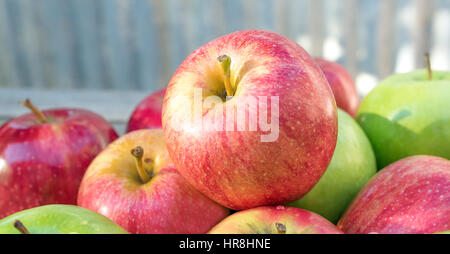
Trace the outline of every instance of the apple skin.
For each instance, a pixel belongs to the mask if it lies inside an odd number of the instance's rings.
[[[338,227],[347,233],[354,234],[375,233],[388,234],[407,234],[432,233],[450,230],[450,161],[443,158],[432,156],[412,156],[393,163],[379,172],[370,180],[353,201],[338,223]]]
[[[229,214],[229,210],[219,205],[196,190],[184,180],[170,161],[165,145],[162,130],[152,129],[154,130],[139,130],[128,133],[109,145],[90,165],[83,179],[79,192],[78,205],[100,213],[120,225],[131,233],[146,234],[194,234],[205,233],[218,222]],[[141,146],[144,151],[144,159],[146,167],[154,167],[154,177],[147,183],[141,183],[136,167],[135,160],[129,152],[136,146]],[[152,162],[145,162],[148,158]]]
[[[43,206],[32,208],[18,212],[0,220],[0,234],[20,234],[20,231],[14,227],[15,220],[19,220],[28,230],[30,234],[128,234],[128,232],[107,218],[90,210],[71,205],[46,205]]]
[[[229,216],[215,226],[209,232],[209,234],[277,234],[281,233],[277,229],[276,223],[280,223],[284,225],[286,234],[342,234],[343,232],[330,222],[315,213],[298,208],[279,206],[264,206],[237,212]]]
[[[414,155],[432,155],[450,159],[450,76],[450,72],[433,71],[433,81],[427,81],[427,73],[424,69],[408,73],[395,75],[387,78],[374,88],[362,101],[357,114],[357,120],[364,130],[372,144],[377,160],[379,170],[396,161]]]
[[[150,95],[141,101],[137,106],[130,117],[127,126],[127,133],[135,130],[144,129],[160,129],[162,126],[161,113],[162,115],[162,105],[166,89],[164,88]]]
[[[47,204],[76,204],[78,189],[83,175],[90,163],[101,150],[109,143],[117,138],[117,134],[109,123],[100,116],[90,111],[79,109],[50,109],[42,112],[51,122],[40,124],[34,114],[26,114],[10,120],[0,127],[0,219],[18,211]]]
[[[298,199],[308,192],[321,177],[330,161],[336,144],[337,134],[337,112],[334,97],[325,77],[307,52],[295,42],[283,36],[268,31],[252,30],[232,33],[210,42],[193,52],[181,65],[171,79],[164,99],[162,121],[164,133],[170,156],[182,175],[197,189],[220,204],[235,210],[239,210],[266,205],[284,204]],[[223,83],[223,72],[216,58],[225,54],[231,58],[230,83],[236,92],[234,96],[223,103],[236,110],[252,98],[278,96],[279,100],[279,138],[272,142],[261,142],[261,136],[268,133],[259,128],[255,131],[215,131],[210,127],[215,125],[216,106],[202,115],[203,127],[193,124],[185,115],[191,115],[194,102],[194,88],[202,89],[204,95],[212,95],[221,96],[225,91]],[[258,109],[246,107],[245,115],[258,117]],[[270,114],[271,104],[266,111]]]
[[[337,223],[338,219],[349,205],[353,199],[364,186],[377,172],[376,159],[370,143],[364,132],[352,117],[342,110],[338,108],[338,139],[335,151],[332,159],[325,173],[316,185],[302,198],[288,205],[318,213],[333,223]]]
[[[355,82],[351,76],[344,67],[334,62],[329,61],[319,58],[314,58],[315,61],[318,65],[326,77],[329,84],[333,92],[336,102],[337,106],[345,111],[353,117],[355,117],[358,109],[359,103],[359,99],[357,91]]]

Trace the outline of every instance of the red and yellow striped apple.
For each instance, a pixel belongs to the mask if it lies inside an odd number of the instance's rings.
[[[215,226],[208,232],[211,234],[342,234],[343,232],[336,227],[336,226],[319,215],[299,208],[279,206],[267,206],[263,207],[259,207],[238,212],[229,216]]]
[[[281,204],[299,199],[312,188],[325,171],[331,159],[337,141],[337,111],[334,97],[326,79],[314,61],[301,46],[287,38],[271,32],[254,30],[236,32],[222,37],[210,42],[193,52],[181,65],[172,78],[167,89],[163,106],[163,128],[170,156],[182,175],[197,189],[215,201],[229,208],[240,210],[265,205]]]
[[[81,183],[78,198],[78,205],[99,213],[117,223],[131,233],[149,234],[154,233],[205,233],[213,226],[227,215],[229,211],[211,200],[196,190],[184,180],[170,161],[164,142],[162,131],[154,129],[133,131],[121,137],[111,144],[101,153],[96,157],[89,167]]]
[[[379,233],[388,234],[433,233],[450,230],[450,161],[441,157],[419,155],[406,158],[392,164],[383,169],[373,177],[357,196],[338,223],[338,227],[347,233]]]

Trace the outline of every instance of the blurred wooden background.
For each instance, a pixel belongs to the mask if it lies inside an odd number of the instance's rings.
[[[247,29],[267,29],[283,34],[297,41],[313,55],[323,57],[343,64],[357,81],[360,94],[364,95],[382,78],[395,72],[403,72],[424,66],[423,53],[430,50],[434,69],[450,69],[450,0],[444,0],[0,0],[0,121],[23,111],[14,101],[20,98],[34,96],[33,100],[42,107],[73,106],[92,108],[109,119],[118,114],[116,121],[123,124],[138,101],[152,91],[165,86],[176,69],[189,53],[210,40],[233,31]]]

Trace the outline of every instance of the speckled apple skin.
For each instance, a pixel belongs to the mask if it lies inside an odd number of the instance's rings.
[[[374,233],[391,234],[409,234],[432,233],[450,230],[450,161],[439,157],[429,156],[412,156],[393,163],[378,173],[360,192],[338,223],[338,227],[347,233],[356,234]]]
[[[231,209],[240,210],[265,205],[283,204],[300,198],[311,189],[323,174],[331,159],[337,141],[337,109],[331,89],[323,74],[306,51],[293,41],[277,34],[265,31],[240,31],[225,36],[208,43],[195,51],[183,62],[170,81],[163,104],[163,128],[170,155],[182,175],[196,188],[215,201]],[[255,131],[210,131],[202,129],[200,125],[192,126],[186,116],[192,112],[194,88],[202,88],[204,95],[215,95],[224,90],[222,72],[216,58],[224,53],[231,58],[231,83],[239,100],[232,99],[225,102],[236,108],[252,96],[279,96],[279,137],[273,142],[261,142],[261,134],[268,134],[259,128]],[[203,124],[210,127],[217,112],[213,108],[203,114]],[[246,108],[246,115],[258,114],[256,108]],[[188,98],[189,102],[183,101],[179,98]],[[271,112],[271,106],[268,102],[268,112]]]
[[[90,163],[100,151],[104,149],[108,143],[117,138],[117,134],[109,123],[100,116],[90,111],[78,109],[54,109],[42,111],[46,117],[55,120],[51,123],[40,124],[34,114],[26,114],[10,120],[0,127],[0,219],[18,211],[47,204],[76,204],[78,189],[83,175]]]
[[[246,210],[235,213],[229,216],[214,227],[209,233],[212,234],[278,234],[276,223],[282,223],[286,228],[286,234],[342,234],[343,232],[336,227],[336,226],[319,215],[309,211],[298,208],[279,206],[267,206],[263,207],[259,207]]]
[[[14,227],[14,223],[17,219],[24,225],[31,234],[128,234],[128,232],[107,218],[99,214],[84,208],[72,205],[53,204],[27,209],[13,214],[0,220],[0,234],[20,234],[21,232]]]
[[[162,122],[161,118],[163,101],[166,89],[164,88],[148,96],[141,101],[134,110],[128,122],[127,127],[127,133],[135,130],[144,129],[160,129],[162,126]]]
[[[154,130],[139,130],[128,133],[109,145],[91,164],[84,177],[79,191],[78,202],[79,206],[98,212],[120,225],[131,233],[138,234],[196,234],[205,233],[221,220],[229,214],[229,210],[211,200],[193,188],[178,172],[169,158],[165,145],[162,130],[152,129]],[[144,163],[144,167],[154,167],[154,177],[148,182],[143,184],[140,180],[135,164],[135,160],[129,152],[136,146],[141,146],[144,150],[144,161],[148,159],[152,160],[148,164]]]
[[[353,79],[346,69],[342,66],[337,63],[318,58],[315,58],[315,61],[319,66],[323,72],[326,77],[329,84],[333,92],[336,102],[337,106],[345,111],[353,117],[356,117],[356,115],[360,101],[358,95],[356,85]]]

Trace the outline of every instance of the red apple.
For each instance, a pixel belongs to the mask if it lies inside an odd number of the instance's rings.
[[[135,109],[132,114],[128,122],[127,128],[127,132],[142,129],[157,129],[162,127],[161,119],[162,105],[166,89],[164,88],[150,95],[141,101]]]
[[[240,210],[265,205],[281,204],[299,199],[312,188],[325,171],[331,159],[337,141],[337,111],[332,92],[324,76],[313,60],[302,47],[290,39],[274,33],[256,30],[235,32],[210,42],[193,52],[180,66],[171,80],[166,93],[163,106],[163,127],[170,156],[181,173],[192,185],[212,199],[229,208]],[[266,129],[262,123],[270,123]]]
[[[170,161],[165,145],[162,130],[139,130],[126,134],[111,144],[101,153],[95,159],[89,167],[82,181],[78,198],[78,205],[100,213],[120,225],[131,233],[147,234],[152,233],[205,233],[213,226],[227,215],[229,211],[208,198],[196,190],[184,180]]]
[[[359,104],[359,99],[357,91],[356,86],[350,74],[346,70],[346,69],[337,63],[318,58],[314,59],[326,77],[331,88],[333,92],[336,102],[337,106],[345,111],[353,117],[357,116],[356,115]]]
[[[336,226],[319,215],[309,211],[298,208],[279,206],[275,207],[267,206],[265,207],[259,207],[238,212],[233,214],[226,218],[214,227],[209,233],[212,234],[343,234]]]
[[[394,233],[402,234],[409,233],[432,233],[450,230],[450,161],[439,157],[421,155],[409,157],[396,162],[388,166],[371,179],[366,186],[362,189],[338,223],[338,227],[347,233],[381,233],[385,234]]]
[[[0,219],[18,211],[47,204],[76,204],[78,188],[84,173],[90,163],[103,148],[117,137],[116,133],[108,122],[100,116],[87,110],[75,109],[56,109],[41,111],[37,110],[28,99],[25,103],[35,114],[26,114],[10,120],[0,127]]]

